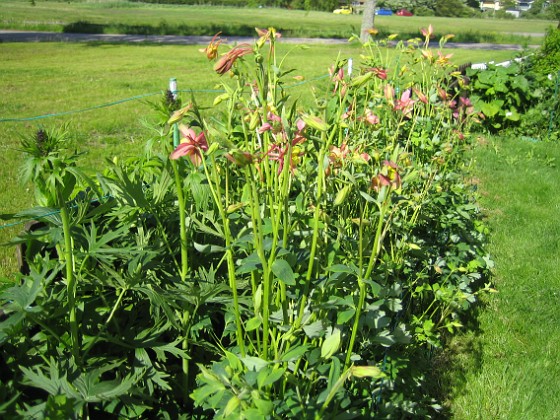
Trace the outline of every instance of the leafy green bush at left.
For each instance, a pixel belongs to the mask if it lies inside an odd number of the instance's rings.
[[[211,111],[198,107],[194,98],[185,104],[168,91],[157,108],[162,120],[144,149],[133,159],[108,161],[106,170],[92,178],[80,172],[61,132],[40,132],[26,140],[28,174],[37,189],[38,207],[11,217],[34,218],[37,223],[19,238],[26,264],[20,284],[4,292],[0,327],[1,413],[6,417],[44,418],[97,416],[163,418],[271,418],[300,416],[310,418],[431,416],[442,412],[433,395],[425,391],[426,371],[417,363],[462,326],[462,317],[489,286],[484,282],[492,263],[484,249],[485,232],[470,186],[465,180],[470,126],[478,117],[469,101],[446,88],[458,77],[448,55],[428,49],[432,27],[423,30],[424,38],[398,44],[395,59],[380,52],[387,40],[366,42],[361,64],[350,74],[347,60],[334,60],[322,92],[312,91],[313,105],[304,106],[290,98],[284,83],[294,70],[284,69],[275,44],[279,35],[273,28],[259,31],[255,45],[241,44],[224,49],[217,35],[204,51],[223,81],[223,92],[216,97]]]

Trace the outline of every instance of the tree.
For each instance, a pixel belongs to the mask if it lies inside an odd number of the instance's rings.
[[[465,13],[465,7],[463,3],[459,0],[437,0],[435,6],[436,16],[451,17],[462,17]]]
[[[560,0],[553,0],[549,3],[548,10],[549,8],[548,13],[553,19],[558,20],[557,30],[558,29],[560,29]]]
[[[360,34],[360,38],[362,42],[367,42],[370,34],[370,30],[374,29],[375,10],[376,6],[376,0],[366,0],[365,2],[362,21],[361,26]]]

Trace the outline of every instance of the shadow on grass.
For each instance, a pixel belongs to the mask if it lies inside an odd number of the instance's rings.
[[[80,21],[67,24],[63,28],[63,33],[109,34],[146,35],[177,35],[181,36],[200,35],[206,35],[211,36],[219,32],[225,35],[236,36],[255,36],[255,28],[249,25],[241,24],[225,25],[221,24],[187,25],[173,25],[163,21],[156,25],[137,25],[115,24],[99,24],[86,21]]]
[[[150,25],[101,24],[84,21],[71,22],[62,28],[62,33],[106,34],[149,35],[200,36],[212,36],[219,32],[224,36],[237,36],[248,37],[256,35],[253,25],[235,23],[227,24],[222,23],[216,24],[211,23],[185,24],[171,24],[162,19],[158,24]],[[299,28],[287,28],[277,27],[276,29],[286,37],[291,38],[295,37],[310,38],[332,38],[345,39],[359,33],[359,28],[351,26],[343,30],[339,29],[330,30],[324,27],[316,28],[303,26]],[[452,39],[453,42],[470,43],[515,43],[526,45],[531,41],[530,37],[517,36],[511,35],[505,36],[497,33],[474,31],[457,32]],[[400,32],[396,39],[405,41],[419,38],[418,30],[408,32]],[[384,40],[392,33],[379,26],[379,32],[375,39]]]
[[[427,374],[426,379],[427,388],[425,393],[434,396],[435,400],[443,402],[443,407],[435,418],[447,419],[453,417],[450,404],[457,395],[461,395],[467,384],[467,375],[481,370],[483,362],[483,352],[482,343],[480,338],[483,332],[479,322],[479,315],[488,309],[488,304],[480,300],[461,321],[464,330],[445,341],[442,349],[437,349],[424,361]]]

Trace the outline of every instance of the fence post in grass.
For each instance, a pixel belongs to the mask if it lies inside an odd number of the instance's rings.
[[[177,79],[175,78],[170,78],[169,83],[169,90],[173,96],[173,99],[176,100],[177,98],[177,91],[178,93],[177,84]],[[179,133],[179,129],[177,123],[173,124],[173,147],[176,148],[179,144],[179,140],[180,138]]]

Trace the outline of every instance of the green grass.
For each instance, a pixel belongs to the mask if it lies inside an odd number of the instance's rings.
[[[469,346],[470,350],[455,357],[458,364],[466,371],[455,370],[453,375],[455,383],[453,409],[456,419],[560,419],[560,306],[560,227],[558,220],[560,205],[558,167],[560,163],[560,145],[556,143],[536,143],[519,139],[496,138],[476,150],[476,175],[480,180],[480,202],[484,209],[491,232],[490,251],[496,263],[494,283],[498,293],[491,296],[478,318],[479,328],[477,333],[471,333],[455,341],[455,346]]]
[[[221,31],[226,35],[254,36],[254,27],[275,27],[286,36],[297,37],[337,37],[346,38],[359,31],[361,20],[359,15],[336,15],[325,12],[309,12],[298,10],[281,10],[269,8],[258,9],[144,4],[121,1],[77,2],[47,2],[38,0],[33,7],[28,0],[12,1],[2,1],[2,9],[0,13],[0,27],[6,29],[40,30],[44,31],[154,34],[209,35]],[[542,42],[542,36],[525,36],[512,33],[544,33],[553,23],[549,21],[519,19],[514,22],[509,20],[421,17],[377,16],[376,25],[384,34],[399,33],[406,38],[419,35],[419,28],[433,24],[438,38],[449,33],[456,34],[456,41],[490,42],[533,44]]]

